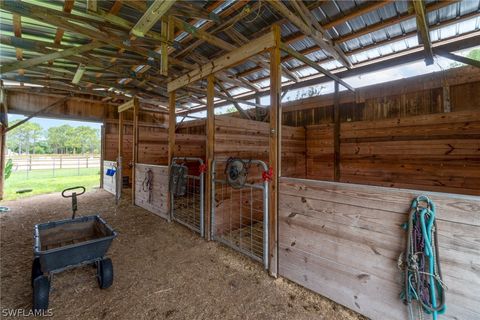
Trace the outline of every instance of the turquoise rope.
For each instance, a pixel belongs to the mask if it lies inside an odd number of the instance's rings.
[[[435,254],[432,245],[432,236],[433,232],[431,232],[434,225],[436,211],[434,203],[426,196],[420,196],[412,201],[411,209],[418,209],[418,205],[419,201],[424,201],[428,204],[427,208],[422,208],[419,213],[421,229],[425,244],[425,254],[428,258],[429,264],[429,275],[430,279],[429,284],[429,291],[431,300],[431,304],[433,309],[437,308],[437,289],[439,293],[443,289],[440,283],[437,284],[437,280],[435,277]],[[407,290],[416,300],[420,299],[412,283],[411,284],[412,274],[408,278],[408,286]],[[443,314],[446,310],[445,306],[440,310],[431,312],[433,320],[437,320],[439,314]],[[427,310],[424,310],[428,313],[431,313]],[[424,217],[428,214],[428,218]]]

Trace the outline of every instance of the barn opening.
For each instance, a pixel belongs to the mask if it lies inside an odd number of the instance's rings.
[[[4,199],[10,200],[34,195],[59,192],[71,185],[83,185],[89,190],[100,187],[101,139],[101,123],[97,123],[39,118],[26,121],[27,117],[21,115],[9,114],[11,130],[6,133],[5,180]]]

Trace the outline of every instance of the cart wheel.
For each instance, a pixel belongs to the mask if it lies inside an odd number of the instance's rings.
[[[50,282],[47,276],[42,275],[34,279],[33,284],[33,311],[42,310],[48,310],[49,300]]]
[[[34,281],[36,278],[44,274],[43,273],[41,270],[40,262],[39,258],[34,258],[32,265],[31,281],[31,285],[33,288]]]
[[[112,262],[110,258],[106,258],[98,262],[97,275],[99,286],[101,289],[105,289],[110,287],[112,285],[113,281],[113,266]]]

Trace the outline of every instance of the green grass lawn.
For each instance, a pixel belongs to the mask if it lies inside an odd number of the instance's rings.
[[[4,200],[11,200],[28,197],[34,195],[60,192],[66,188],[76,186],[84,186],[88,191],[100,185],[100,168],[84,168],[79,170],[75,169],[55,169],[55,177],[52,170],[35,170],[28,172],[28,177],[26,172],[15,172],[5,181]],[[16,191],[22,189],[32,189],[32,192],[17,194]]]

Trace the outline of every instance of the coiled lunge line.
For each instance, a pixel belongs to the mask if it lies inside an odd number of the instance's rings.
[[[418,196],[412,203],[407,226],[407,243],[404,255],[399,258],[399,263],[402,267],[404,274],[404,290],[402,293],[402,297],[408,308],[409,312],[410,320],[423,319],[423,313],[432,314],[432,319],[436,320],[438,314],[443,314],[445,311],[445,291],[446,287],[442,280],[438,244],[435,205],[427,196]],[[416,301],[416,306],[418,317],[415,317],[414,306],[413,301]]]
[[[142,188],[144,192],[148,192],[148,198],[147,202],[150,203],[152,203],[153,199],[153,171],[150,169],[149,169],[145,172],[145,176],[144,179],[142,183]]]

